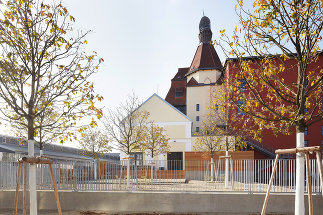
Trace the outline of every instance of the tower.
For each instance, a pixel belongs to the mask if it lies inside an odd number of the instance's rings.
[[[193,120],[192,130],[192,134],[200,132],[202,124],[202,122],[206,120],[210,112],[209,108],[211,99],[211,95],[215,93],[217,87],[221,87],[222,83],[222,79],[221,78],[223,75],[222,71],[223,69],[221,62],[212,44],[212,35],[210,19],[204,15],[200,20],[199,27],[199,44],[191,64],[188,71],[186,75],[187,84],[186,85],[186,98],[187,116]]]
[[[203,16],[200,21],[199,26],[199,43],[190,67],[184,68],[180,68],[178,72],[172,80],[172,84],[165,100],[183,112],[193,121],[192,130],[192,134],[200,131],[203,122],[206,118],[209,112],[210,100],[210,96],[216,88],[222,85],[223,67],[219,58],[212,44],[212,38],[211,23],[209,17]]]

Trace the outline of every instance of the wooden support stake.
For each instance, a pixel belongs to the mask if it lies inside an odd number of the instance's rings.
[[[59,200],[59,198],[57,190],[56,183],[53,172],[52,165],[51,163],[47,164],[49,165],[51,177],[53,185],[55,197],[56,199],[58,211],[59,215],[62,215],[61,208]]]
[[[309,215],[313,215],[313,210],[312,193],[311,177],[310,168],[309,157],[309,153],[307,152],[305,153],[306,163],[306,169],[307,177],[308,193],[308,203],[309,211]]]
[[[294,154],[302,152],[303,153],[310,152],[314,152],[321,151],[322,149],[322,147],[318,146],[314,146],[310,147],[300,147],[289,149],[279,149],[275,150],[275,153],[278,154]]]
[[[321,188],[321,192],[323,196],[323,173],[322,166],[321,155],[321,151],[317,151],[316,154],[317,163],[319,171],[320,176]]]
[[[262,210],[261,215],[265,215],[266,213],[266,209],[267,205],[270,192],[271,188],[274,178],[277,167],[279,156],[279,154],[276,154],[276,157],[274,165],[272,172],[272,173],[269,184],[265,199]]]
[[[15,203],[15,208],[14,215],[17,215],[18,206],[19,190],[20,181],[21,171],[21,163],[19,163],[18,169],[17,184],[16,190]]]
[[[23,187],[24,185],[23,192],[23,215],[26,215],[26,198],[27,192],[26,194],[27,184],[27,180],[26,171],[27,173],[26,168],[27,170],[26,166],[27,166],[25,162],[24,165],[24,172]]]

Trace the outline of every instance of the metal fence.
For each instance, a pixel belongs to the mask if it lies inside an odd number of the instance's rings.
[[[57,185],[59,190],[90,191],[109,191],[126,190],[149,191],[196,191],[200,192],[215,191],[232,191],[247,192],[251,193],[256,192],[265,192],[267,189],[274,161],[275,160],[233,160],[232,165],[232,175],[229,171],[230,180],[227,189],[224,185],[225,175],[225,160],[215,161],[212,166],[209,161],[168,161],[164,160],[160,161],[129,161],[129,186],[127,186],[127,166],[128,162],[126,159],[119,164],[104,162],[72,161],[55,161],[53,167]],[[285,160],[279,160],[276,176],[273,183],[272,192],[295,192],[295,173],[296,169],[295,160]],[[18,166],[17,162],[0,162],[0,190],[15,189],[18,172]],[[37,190],[48,190],[52,188],[49,169],[47,165],[37,165]],[[319,193],[321,189],[318,170],[315,160],[311,160],[310,165],[311,171],[312,189],[313,193]],[[305,188],[305,193],[307,190],[306,178],[304,178]]]

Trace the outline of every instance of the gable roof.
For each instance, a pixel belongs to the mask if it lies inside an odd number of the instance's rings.
[[[191,119],[176,108],[165,100],[155,93],[151,96],[138,107],[137,110],[141,109],[139,108],[144,108],[144,106],[148,104],[150,100],[154,99],[152,98],[157,98],[161,102],[165,104],[164,108],[166,107],[170,109],[167,110],[169,110],[174,113],[174,114],[179,116],[184,119],[190,122],[192,122],[192,120]],[[166,110],[164,109],[159,109],[161,110],[156,110],[154,111],[159,115],[161,115],[163,111],[166,112]],[[148,110],[146,110],[152,114],[154,114],[155,113],[150,112],[155,110]],[[163,108],[160,104],[158,107],[159,108]]]
[[[222,71],[223,67],[221,62],[214,48],[214,46],[210,43],[201,43],[197,48],[197,49],[188,72],[187,72],[186,76],[187,76],[199,70],[207,70],[216,69]]]
[[[193,76],[189,81],[188,80],[187,86],[195,86],[199,85],[199,84]]]

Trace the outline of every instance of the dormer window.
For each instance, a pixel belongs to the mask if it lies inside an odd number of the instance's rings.
[[[177,87],[179,88],[175,88],[175,95],[176,99],[178,97],[183,97],[184,93],[184,88],[182,87]]]

